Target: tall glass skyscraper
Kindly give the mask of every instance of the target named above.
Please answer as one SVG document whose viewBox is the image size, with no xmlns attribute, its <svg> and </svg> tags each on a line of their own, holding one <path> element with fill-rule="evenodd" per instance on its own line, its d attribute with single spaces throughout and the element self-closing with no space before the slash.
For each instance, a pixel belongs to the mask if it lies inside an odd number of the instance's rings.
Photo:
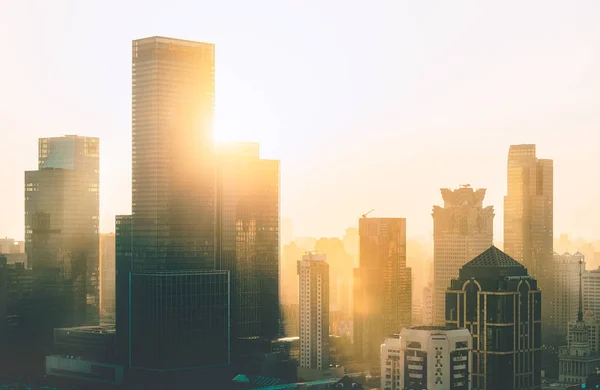
<svg viewBox="0 0 600 390">
<path fill-rule="evenodd" d="M 536 146 L 532 144 L 510 145 L 508 157 L 507 194 L 504 199 L 504 249 L 507 254 L 523 264 L 538 281 L 540 288 L 548 299 L 544 299 L 544 307 L 542 311 L 546 330 L 545 334 L 549 336 L 551 327 L 553 284 L 553 160 L 536 158 Z"/>
<path fill-rule="evenodd" d="M 39 139 L 38 170 L 25 172 L 25 247 L 28 259 L 36 275 L 36 293 L 39 299 L 40 328 L 50 332 L 47 336 L 52 337 L 52 327 L 68 327 L 98 323 L 99 317 L 99 138 L 70 136 Z"/>
<path fill-rule="evenodd" d="M 132 216 L 117 216 L 116 236 L 117 302 L 116 315 L 117 339 L 119 356 L 128 367 L 149 372 L 166 372 L 229 364 L 229 271 L 215 271 L 215 172 L 213 142 L 214 82 L 214 44 L 159 37 L 152 37 L 133 41 L 132 50 Z"/>
<path fill-rule="evenodd" d="M 412 317 L 412 292 L 411 269 L 406 266 L 406 220 L 402 218 L 368 218 L 364 217 L 359 220 L 360 252 L 359 268 L 355 268 L 354 279 L 354 343 L 357 357 L 378 365 L 380 357 L 380 346 L 385 337 L 395 333 L 399 333 L 402 328 L 411 326 Z"/>
<path fill-rule="evenodd" d="M 259 339 L 270 340 L 278 337 L 279 329 L 279 202 L 280 198 L 279 185 L 279 160 L 260 159 L 259 144 L 238 142 L 220 145 L 217 155 L 217 268 L 231 271 L 232 345 L 235 358 L 238 351 L 238 341 Z"/>
</svg>

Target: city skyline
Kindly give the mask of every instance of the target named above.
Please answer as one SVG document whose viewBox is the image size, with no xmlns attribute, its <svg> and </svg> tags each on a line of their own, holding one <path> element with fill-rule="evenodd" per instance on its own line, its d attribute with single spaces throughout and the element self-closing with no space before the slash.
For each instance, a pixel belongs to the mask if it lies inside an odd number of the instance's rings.
<svg viewBox="0 0 600 390">
<path fill-rule="evenodd" d="M 347 4 L 339 28 L 332 32 L 327 22 L 338 9 L 332 4 L 323 7 L 324 18 L 292 5 L 274 7 L 281 17 L 263 16 L 266 5 L 241 6 L 239 10 L 226 10 L 210 5 L 211 12 L 191 12 L 195 23 L 187 23 L 188 14 L 168 10 L 164 21 L 157 16 L 165 10 L 149 3 L 143 17 L 130 24 L 131 7 L 124 7 L 108 33 L 98 35 L 95 22 L 82 23 L 93 15 L 101 19 L 114 16 L 110 2 L 104 9 L 64 1 L 60 18 L 78 15 L 71 23 L 49 23 L 37 17 L 14 24 L 28 2 L 9 4 L 0 21 L 18 37 L 7 41 L 7 58 L 22 58 L 4 63 L 6 91 L 15 91 L 14 96 L 0 93 L 6 128 L 12 130 L 16 142 L 0 146 L 0 163 L 15 168 L 4 172 L 8 190 L 3 196 L 0 235 L 23 239 L 21 194 L 13 189 L 20 181 L 20 172 L 35 167 L 31 155 L 37 138 L 68 133 L 99 136 L 103 139 L 101 178 L 101 232 L 111 232 L 115 214 L 129 214 L 130 208 L 128 81 L 127 63 L 130 39 L 157 33 L 212 42 L 220 46 L 216 93 L 217 139 L 258 141 L 263 146 L 264 156 L 282 159 L 282 214 L 292 218 L 298 236 L 340 236 L 365 211 L 376 207 L 375 216 L 402 216 L 411 221 L 408 236 L 430 236 L 429 209 L 437 200 L 437 188 L 469 182 L 488 189 L 488 203 L 499 210 L 505 190 L 503 159 L 509 144 L 536 143 L 540 154 L 554 159 L 556 167 L 555 230 L 589 238 L 600 236 L 586 212 L 596 201 L 596 185 L 585 175 L 584 166 L 597 164 L 592 142 L 581 143 L 576 154 L 564 149 L 561 134 L 568 129 L 571 140 L 582 140 L 598 126 L 592 103 L 600 80 L 594 71 L 599 57 L 588 49 L 597 43 L 592 16 L 600 5 L 582 1 L 572 8 L 545 4 L 545 15 L 531 31 L 529 20 L 537 14 L 537 5 L 521 5 L 519 16 L 504 9 L 479 4 L 464 10 L 461 5 L 441 5 L 450 18 L 432 17 L 424 6 L 382 4 L 366 9 Z M 44 39 L 43 53 L 54 56 L 40 73 L 30 54 L 21 51 L 37 39 Z M 405 185 L 384 183 L 382 173 L 373 173 L 383 166 L 396 167 L 402 174 Z M 237 21 L 246 30 L 264 21 L 265 26 L 245 35 L 226 30 L 217 21 Z M 367 23 L 380 20 L 378 28 L 354 33 L 350 27 L 366 12 Z M 303 24 L 287 23 L 297 15 L 311 21 L 314 31 L 302 39 Z M 301 198 L 302 186 L 331 190 L 305 199 Z M 497 241 L 502 241 L 503 216 L 499 214 L 494 223 Z M 311 176 L 306 173 L 328 163 L 331 172 Z M 45 38 L 32 35 L 34 25 L 47 27 Z M 20 107 L 26 95 L 28 111 L 32 107 L 39 115 L 30 116 Z M 348 93 L 347 79 L 355 80 L 356 93 Z M 365 55 L 354 56 L 354 44 L 365 48 Z M 335 202 L 339 191 L 353 194 L 340 202 Z M 374 73 L 367 80 L 356 80 L 357 73 Z M 68 34 L 62 25 L 78 28 L 78 34 Z M 303 69 L 315 70 L 315 80 L 308 79 Z M 513 25 L 510 33 L 499 35 L 506 23 Z M 465 32 L 477 29 L 479 37 L 470 39 Z M 183 18 L 175 27 L 168 21 L 175 16 Z M 189 5 L 191 11 L 200 10 L 207 4 Z M 339 140 L 334 150 L 325 150 L 326 145 Z M 304 158 L 308 146 L 314 156 L 308 160 Z M 393 54 L 388 49 L 394 41 L 399 45 Z M 358 176 L 364 184 L 357 189 L 354 182 Z M 453 31 L 449 36 L 440 36 L 441 29 Z M 476 151 L 466 142 L 478 140 Z M 85 77 L 88 66 L 95 78 Z M 416 190 L 403 191 L 406 184 Z M 449 28 L 461 24 L 465 29 Z M 43 79 L 49 73 L 57 76 Z"/>
</svg>

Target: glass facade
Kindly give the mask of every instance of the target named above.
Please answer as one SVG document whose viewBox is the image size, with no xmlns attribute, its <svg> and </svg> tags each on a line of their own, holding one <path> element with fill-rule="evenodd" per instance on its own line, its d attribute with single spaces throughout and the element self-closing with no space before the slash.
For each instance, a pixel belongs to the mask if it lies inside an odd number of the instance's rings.
<svg viewBox="0 0 600 390">
<path fill-rule="evenodd" d="M 507 194 L 504 199 L 504 249 L 506 253 L 524 265 L 539 282 L 541 288 L 547 297 L 553 297 L 553 160 L 536 159 L 536 146 L 531 144 L 524 145 L 512 145 L 509 150 L 508 161 L 508 167 Z M 548 336 L 552 330 L 552 298 L 544 301 L 544 323 Z"/>
<path fill-rule="evenodd" d="M 399 333 L 401 329 L 411 325 L 412 290 L 411 269 L 406 266 L 406 220 L 402 218 L 360 218 L 359 223 L 360 250 L 359 268 L 355 269 L 354 290 L 354 343 L 357 357 L 370 361 L 379 361 L 380 347 L 382 341 L 390 334 Z"/>
<path fill-rule="evenodd" d="M 214 72 L 214 45 L 210 44 L 158 37 L 152 37 L 133 41 L 132 50 L 132 211 L 134 242 L 134 256 L 140 258 L 140 264 L 149 269 L 214 269 L 214 173 L 213 152 Z"/>
<path fill-rule="evenodd" d="M 99 202 L 99 138 L 72 136 L 58 138 L 47 138 L 39 140 L 39 170 L 25 172 L 25 250 L 36 277 L 35 293 L 39 298 L 39 313 L 43 328 L 48 330 L 50 338 L 53 327 L 97 324 L 99 319 Z"/>
<path fill-rule="evenodd" d="M 178 272 L 163 271 L 159 272 L 130 273 L 130 285 L 131 307 L 129 317 L 130 344 L 131 352 L 129 363 L 131 367 L 155 370 L 189 369 L 216 365 L 225 365 L 229 363 L 229 273 L 225 271 L 194 271 Z M 157 297 L 152 300 L 147 297 Z"/>
<path fill-rule="evenodd" d="M 462 267 L 458 278 L 453 280 L 446 294 L 446 325 L 455 327 L 468 329 L 473 337 L 472 389 L 501 390 L 526 389 L 541 390 L 542 324 L 541 312 L 542 306 L 541 292 L 538 288 L 537 281 L 529 276 L 525 267 L 495 247 L 491 247 Z"/>
<path fill-rule="evenodd" d="M 248 143 L 235 143 L 226 145 L 218 152 L 217 177 L 217 268 L 231 271 L 232 339 L 276 339 L 279 332 L 279 195 L 279 161 L 259 159 L 258 144 Z M 233 345 L 235 355 L 237 347 L 234 340 Z"/>
</svg>

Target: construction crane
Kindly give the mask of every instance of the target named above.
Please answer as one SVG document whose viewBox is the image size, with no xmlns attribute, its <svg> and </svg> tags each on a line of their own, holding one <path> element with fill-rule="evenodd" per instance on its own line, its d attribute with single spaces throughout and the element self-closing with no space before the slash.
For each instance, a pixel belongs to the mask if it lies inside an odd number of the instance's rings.
<svg viewBox="0 0 600 390">
<path fill-rule="evenodd" d="M 362 214 L 362 218 L 366 218 L 371 212 L 376 211 L 373 209 L 364 214 Z"/>
</svg>

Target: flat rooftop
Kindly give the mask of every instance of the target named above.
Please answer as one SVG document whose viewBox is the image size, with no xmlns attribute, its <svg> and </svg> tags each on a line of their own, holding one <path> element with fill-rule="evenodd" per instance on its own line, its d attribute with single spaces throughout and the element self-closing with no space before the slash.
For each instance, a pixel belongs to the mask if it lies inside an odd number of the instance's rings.
<svg viewBox="0 0 600 390">
<path fill-rule="evenodd" d="M 54 330 L 60 330 L 70 332 L 84 333 L 93 334 L 115 334 L 115 325 L 111 324 L 105 324 L 107 325 L 90 326 L 86 326 L 67 328 L 57 328 Z"/>
</svg>

